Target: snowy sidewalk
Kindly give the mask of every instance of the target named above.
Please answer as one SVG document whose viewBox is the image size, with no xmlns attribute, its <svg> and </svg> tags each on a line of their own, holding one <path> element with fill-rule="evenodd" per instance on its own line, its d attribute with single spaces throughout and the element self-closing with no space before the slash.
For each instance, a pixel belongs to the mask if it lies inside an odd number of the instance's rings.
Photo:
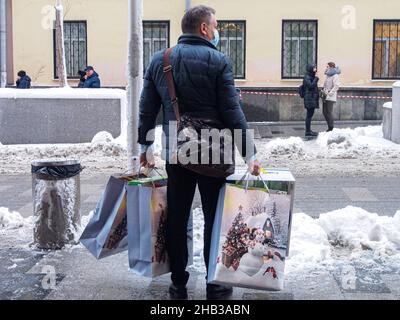
<svg viewBox="0 0 400 320">
<path fill-rule="evenodd" d="M 360 207 L 370 212 L 375 212 L 379 214 L 393 216 L 400 207 L 400 191 L 399 174 L 392 177 L 340 177 L 330 176 L 322 178 L 310 177 L 298 177 L 295 198 L 295 212 L 302 212 L 317 218 L 319 213 L 341 209 L 349 205 Z M 0 175 L 0 206 L 21 213 L 26 218 L 32 215 L 33 210 L 32 203 L 31 176 L 26 174 L 18 175 Z M 87 175 L 83 173 L 81 179 L 81 206 L 83 215 L 88 214 L 95 206 L 108 179 L 108 174 L 92 175 Z M 193 207 L 199 207 L 201 202 L 197 193 Z"/>
<path fill-rule="evenodd" d="M 274 137 L 282 135 L 289 139 L 258 139 L 256 143 L 264 166 L 290 168 L 297 180 L 290 256 L 287 261 L 285 291 L 277 293 L 269 293 L 245 289 L 235 289 L 234 299 L 400 299 L 400 146 L 383 139 L 381 126 L 336 130 L 331 134 L 322 133 L 317 140 L 305 142 L 301 139 L 302 127 L 301 123 L 292 125 L 257 126 L 261 137 L 260 128 L 270 130 Z M 124 171 L 126 161 L 125 148 L 101 133 L 98 140 L 90 144 L 63 146 L 0 146 L 0 259 L 0 299 L 168 299 L 169 276 L 149 280 L 134 275 L 128 271 L 126 253 L 97 262 L 83 247 L 77 246 L 58 252 L 37 252 L 28 246 L 32 239 L 32 197 L 30 167 L 30 160 L 40 157 L 57 156 L 78 158 L 86 168 L 81 175 L 81 210 L 87 222 L 87 215 L 94 208 L 111 173 Z M 205 299 L 204 265 L 201 256 L 202 225 L 199 195 L 194 201 L 195 215 L 195 262 L 189 284 L 190 299 Z M 156 153 L 161 146 L 157 140 Z M 282 126 L 282 131 L 273 129 Z M 10 213 L 9 209 L 20 213 Z"/>
<path fill-rule="evenodd" d="M 152 280 L 141 278 L 128 272 L 127 257 L 126 253 L 97 262 L 85 249 L 79 246 L 57 252 L 46 253 L 33 251 L 27 246 L 31 239 L 29 227 L 5 232 L 1 234 L 0 253 L 0 299 L 168 299 L 167 290 L 169 283 L 169 275 Z M 394 258 L 377 255 L 371 250 L 356 252 L 345 245 L 336 247 L 331 253 L 331 258 L 322 264 L 318 261 L 327 249 L 325 234 L 305 216 L 296 215 L 299 220 L 295 229 L 292 247 L 296 260 L 289 264 L 283 293 L 269 293 L 246 289 L 235 289 L 234 299 L 400 299 L 400 260 L 397 254 Z M 295 213 L 303 212 L 317 218 L 319 214 L 353 205 L 381 215 L 393 216 L 400 207 L 400 187 L 397 177 L 389 178 L 385 177 L 343 178 L 332 177 L 321 179 L 310 178 L 298 178 L 295 205 Z M 1 206 L 19 211 L 26 217 L 31 214 L 30 175 L 0 176 L 1 191 L 0 196 Z M 90 176 L 82 175 L 82 214 L 88 214 L 94 207 L 108 178 L 104 175 Z M 197 263 L 191 274 L 189 285 L 189 291 L 191 299 L 205 299 L 205 276 L 200 257 L 196 257 Z M 304 259 L 310 260 L 311 266 L 304 265 Z M 199 207 L 199 199 L 197 195 L 194 206 Z M 299 270 L 293 269 L 293 264 L 301 266 Z M 345 210 L 336 215 L 346 214 Z M 351 224 L 357 221 L 349 220 Z"/>
</svg>

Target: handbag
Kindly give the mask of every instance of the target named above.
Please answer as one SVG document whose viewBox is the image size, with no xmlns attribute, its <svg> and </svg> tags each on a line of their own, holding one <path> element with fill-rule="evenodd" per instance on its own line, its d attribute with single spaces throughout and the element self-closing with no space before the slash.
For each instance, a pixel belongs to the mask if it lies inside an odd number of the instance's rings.
<svg viewBox="0 0 400 320">
<path fill-rule="evenodd" d="M 321 98 L 323 102 L 325 102 L 327 98 L 327 94 L 323 89 L 321 90 L 320 91 L 320 98 Z"/>
<path fill-rule="evenodd" d="M 199 174 L 217 178 L 225 178 L 233 174 L 235 170 L 234 153 L 234 148 L 232 132 L 225 127 L 222 122 L 215 119 L 200 118 L 194 117 L 180 113 L 179 103 L 173 77 L 173 69 L 170 58 L 172 48 L 168 48 L 165 53 L 164 58 L 164 67 L 163 71 L 166 76 L 168 91 L 177 121 L 177 129 L 178 137 L 175 149 L 175 155 L 178 164 L 183 167 Z M 203 130 L 210 130 L 207 132 L 218 130 L 219 136 L 219 143 L 214 143 L 210 137 L 204 138 Z M 215 158 L 215 156 L 219 156 L 217 163 L 210 163 L 210 160 Z M 196 160 L 194 164 L 191 160 L 180 161 L 184 157 Z M 203 160 L 208 158 L 208 162 Z"/>
</svg>

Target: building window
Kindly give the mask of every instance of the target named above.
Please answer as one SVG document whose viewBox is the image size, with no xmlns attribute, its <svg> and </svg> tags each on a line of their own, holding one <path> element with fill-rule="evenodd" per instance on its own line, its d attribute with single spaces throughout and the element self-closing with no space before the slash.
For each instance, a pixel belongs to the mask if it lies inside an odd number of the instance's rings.
<svg viewBox="0 0 400 320">
<path fill-rule="evenodd" d="M 151 61 L 152 56 L 157 52 L 165 49 L 169 47 L 170 40 L 169 37 L 169 31 L 170 27 L 169 25 L 169 21 L 143 21 L 143 55 L 144 72 L 145 72 Z"/>
<path fill-rule="evenodd" d="M 63 30 L 64 28 L 64 42 L 66 63 L 67 75 L 68 78 L 79 78 L 78 71 L 86 69 L 87 63 L 87 25 L 86 21 L 64 21 Z M 58 74 L 56 58 L 56 42 L 55 29 L 54 31 L 54 68 L 55 78 L 58 79 Z"/>
<path fill-rule="evenodd" d="M 218 45 L 218 49 L 225 54 L 230 57 L 232 62 L 234 75 L 236 79 L 245 79 L 245 49 L 246 21 L 218 21 L 218 29 L 220 36 L 220 41 Z"/>
<path fill-rule="evenodd" d="M 306 73 L 307 65 L 310 63 L 317 63 L 317 44 L 318 22 L 315 20 L 284 20 L 282 27 L 282 78 L 302 78 Z"/>
<path fill-rule="evenodd" d="M 373 66 L 373 79 L 400 79 L 400 20 L 374 20 Z"/>
</svg>

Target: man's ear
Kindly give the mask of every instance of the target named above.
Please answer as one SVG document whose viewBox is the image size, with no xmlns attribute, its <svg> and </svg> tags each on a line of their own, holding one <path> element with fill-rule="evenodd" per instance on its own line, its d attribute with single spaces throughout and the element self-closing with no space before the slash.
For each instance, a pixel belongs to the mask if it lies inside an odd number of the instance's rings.
<svg viewBox="0 0 400 320">
<path fill-rule="evenodd" d="M 200 26 L 200 32 L 203 36 L 207 36 L 207 27 L 205 23 L 202 23 Z"/>
</svg>

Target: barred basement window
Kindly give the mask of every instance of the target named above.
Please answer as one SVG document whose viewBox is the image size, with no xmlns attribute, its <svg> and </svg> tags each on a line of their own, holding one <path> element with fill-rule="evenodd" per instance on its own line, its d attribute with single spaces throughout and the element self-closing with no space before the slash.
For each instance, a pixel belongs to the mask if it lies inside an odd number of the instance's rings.
<svg viewBox="0 0 400 320">
<path fill-rule="evenodd" d="M 400 79 L 400 20 L 374 20 L 374 32 L 373 55 L 373 79 Z"/>
<path fill-rule="evenodd" d="M 229 56 L 232 62 L 234 75 L 236 79 L 245 79 L 245 41 L 246 21 L 218 21 L 218 29 L 220 36 L 220 41 L 218 45 L 218 49 L 225 54 Z"/>
<path fill-rule="evenodd" d="M 310 63 L 317 63 L 317 36 L 318 24 L 317 20 L 283 20 L 282 29 L 282 79 L 301 78 L 306 74 L 307 65 Z"/>
<path fill-rule="evenodd" d="M 143 58 L 144 72 L 145 72 L 151 61 L 152 56 L 157 52 L 168 48 L 170 44 L 169 33 L 170 26 L 169 21 L 143 21 Z"/>
<path fill-rule="evenodd" d="M 87 63 L 87 25 L 86 21 L 64 21 L 63 30 L 64 28 L 64 41 L 66 62 L 67 78 L 78 79 L 79 77 L 78 71 L 86 69 Z M 56 44 L 55 29 L 53 33 L 54 53 L 54 69 L 55 79 L 58 79 L 58 74 L 56 58 Z"/>
</svg>

